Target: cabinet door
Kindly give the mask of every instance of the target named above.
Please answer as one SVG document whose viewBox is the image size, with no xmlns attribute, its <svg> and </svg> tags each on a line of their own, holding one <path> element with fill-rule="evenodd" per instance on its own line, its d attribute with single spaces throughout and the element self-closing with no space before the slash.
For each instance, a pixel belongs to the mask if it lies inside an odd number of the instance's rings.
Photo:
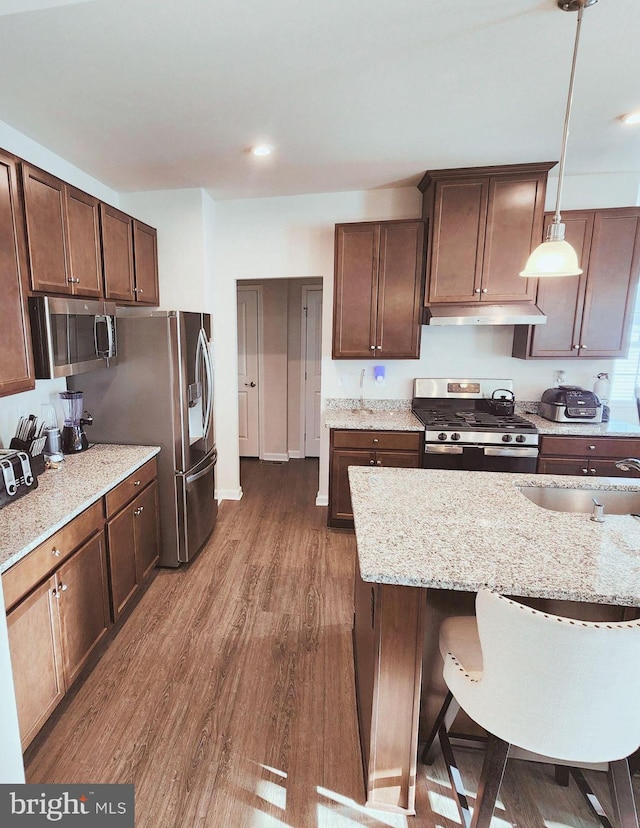
<svg viewBox="0 0 640 828">
<path fill-rule="evenodd" d="M 348 475 L 348 466 L 375 465 L 375 453 L 366 451 L 358 450 L 339 449 L 332 451 L 330 464 L 329 525 L 344 526 L 353 526 L 353 516 Z"/>
<path fill-rule="evenodd" d="M 377 451 L 375 455 L 376 464 L 385 467 L 410 468 L 420 468 L 420 453 L 381 451 Z"/>
<path fill-rule="evenodd" d="M 111 590 L 111 607 L 113 621 L 117 620 L 130 600 L 137 592 L 141 583 L 136 565 L 133 505 L 130 504 L 107 523 L 109 571 Z"/>
<path fill-rule="evenodd" d="M 580 340 L 580 355 L 587 358 L 600 357 L 624 357 L 628 354 L 632 318 L 640 268 L 640 208 L 602 210 L 595 214 Z"/>
<path fill-rule="evenodd" d="M 539 279 L 537 299 L 538 305 L 547 317 L 547 323 L 540 325 L 532 326 L 531 341 L 529 354 L 533 357 L 576 357 L 580 355 L 580 335 L 587 276 L 590 265 L 590 251 L 594 219 L 593 213 L 585 212 L 564 213 L 562 219 L 566 226 L 565 233 L 566 240 L 572 245 L 578 254 L 583 274 L 578 277 L 544 278 Z M 553 214 L 546 214 L 545 219 L 545 229 L 553 220 Z"/>
<path fill-rule="evenodd" d="M 2 324 L 0 328 L 0 396 L 11 394 L 33 389 L 35 385 L 31 343 L 26 316 L 25 282 L 27 271 L 27 263 L 24 236 L 24 219 L 18 191 L 16 160 L 7 153 L 0 151 L 0 294 L 2 298 Z"/>
<path fill-rule="evenodd" d="M 27 747 L 63 696 L 65 691 L 62 663 L 60 629 L 57 601 L 54 595 L 56 586 L 55 577 L 51 577 L 33 591 L 7 615 L 8 632 L 21 738 L 23 749 Z"/>
<path fill-rule="evenodd" d="M 583 476 L 588 474 L 589 464 L 586 459 L 566 458 L 557 457 L 551 458 L 540 456 L 538 460 L 537 473 L 542 474 L 570 475 Z"/>
<path fill-rule="evenodd" d="M 150 485 L 133 501 L 133 523 L 135 543 L 135 560 L 138 584 L 142 584 L 148 577 L 158 561 L 160 544 L 159 533 L 157 480 Z"/>
<path fill-rule="evenodd" d="M 100 208 L 105 297 L 112 300 L 135 301 L 132 227 L 132 218 L 126 214 L 112 207 L 101 203 Z"/>
<path fill-rule="evenodd" d="M 378 223 L 357 223 L 349 225 L 336 225 L 335 242 L 333 358 L 360 358 L 375 356 L 376 317 L 378 282 L 378 264 L 380 228 Z"/>
<path fill-rule="evenodd" d="M 536 292 L 536 280 L 521 277 L 519 273 L 524 267 L 531 252 L 539 243 L 542 237 L 542 228 L 546 174 L 528 174 L 490 178 L 481 286 L 481 300 L 491 302 L 534 301 Z"/>
<path fill-rule="evenodd" d="M 436 182 L 435 187 L 431 237 L 431 249 L 429 252 L 428 303 L 459 303 L 479 300 L 483 253 L 481 241 L 485 234 L 488 192 L 488 177 L 483 176 L 461 180 L 441 180 Z"/>
<path fill-rule="evenodd" d="M 65 192 L 68 239 L 68 262 L 69 280 L 72 285 L 72 290 L 75 295 L 90 297 L 99 297 L 103 296 L 102 277 L 102 261 L 100 245 L 99 200 L 66 184 Z"/>
<path fill-rule="evenodd" d="M 159 305 L 159 297 L 157 251 L 157 233 L 155 229 L 134 219 L 133 224 L 134 265 L 135 279 L 135 297 L 137 302 L 152 305 Z"/>
<path fill-rule="evenodd" d="M 22 168 L 27 236 L 31 283 L 32 290 L 39 292 L 69 294 L 73 291 L 68 279 L 66 259 L 64 205 L 64 182 L 36 168 L 23 163 Z"/>
<path fill-rule="evenodd" d="M 418 221 L 383 224 L 380 231 L 379 275 L 375 345 L 375 356 L 385 358 L 418 358 L 420 346 L 422 294 L 423 222 Z"/>
<path fill-rule="evenodd" d="M 109 630 L 108 595 L 104 533 L 100 532 L 77 551 L 56 571 L 57 590 L 62 642 L 63 664 L 66 686 L 70 687 L 96 646 Z"/>
</svg>

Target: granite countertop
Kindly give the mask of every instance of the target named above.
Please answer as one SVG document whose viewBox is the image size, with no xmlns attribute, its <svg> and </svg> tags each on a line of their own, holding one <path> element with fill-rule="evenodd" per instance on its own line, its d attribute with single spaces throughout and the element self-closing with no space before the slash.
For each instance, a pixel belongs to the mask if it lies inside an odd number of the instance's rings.
<svg viewBox="0 0 640 828">
<path fill-rule="evenodd" d="M 38 488 L 0 509 L 0 574 L 7 569 L 96 501 L 160 451 L 160 447 L 128 446 L 96 444 L 87 451 L 76 455 L 68 455 L 58 469 L 47 469 L 38 479 Z"/>
<path fill-rule="evenodd" d="M 593 478 L 586 481 L 580 477 L 414 469 L 349 467 L 349 475 L 361 574 L 364 581 L 469 591 L 487 587 L 509 595 L 634 606 L 640 606 L 640 519 L 627 515 L 605 515 L 604 523 L 593 522 L 588 514 L 554 512 L 535 505 L 518 490 L 518 486 L 627 490 L 640 492 L 640 480 L 621 478 Z"/>
<path fill-rule="evenodd" d="M 424 425 L 411 413 L 411 400 L 364 400 L 362 406 L 359 399 L 342 399 L 332 398 L 327 400 L 327 406 L 325 412 L 325 427 L 332 429 L 383 430 L 424 431 Z M 613 420 L 607 423 L 560 423 L 551 421 L 541 417 L 536 413 L 538 402 L 516 402 L 516 413 L 532 422 L 536 427 L 541 435 L 604 437 L 620 436 L 625 437 L 640 437 L 640 426 L 632 423 Z"/>
</svg>

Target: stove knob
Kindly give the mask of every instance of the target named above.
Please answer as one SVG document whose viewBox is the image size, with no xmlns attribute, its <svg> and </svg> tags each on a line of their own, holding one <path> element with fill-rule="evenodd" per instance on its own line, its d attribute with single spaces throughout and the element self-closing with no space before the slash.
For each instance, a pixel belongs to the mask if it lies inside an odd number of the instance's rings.
<svg viewBox="0 0 640 828">
<path fill-rule="evenodd" d="M 502 441 L 505 442 L 511 442 L 512 440 L 513 439 L 511 434 L 504 434 L 502 437 Z"/>
<path fill-rule="evenodd" d="M 457 441 L 460 440 L 460 434 L 456 432 L 454 432 L 451 436 L 451 440 L 453 441 Z"/>
<path fill-rule="evenodd" d="M 445 441 L 447 438 L 447 434 L 443 432 L 442 432 L 438 434 L 438 440 L 441 441 Z"/>
<path fill-rule="evenodd" d="M 517 435 L 515 439 L 517 443 L 522 443 L 526 442 L 526 436 L 524 435 Z"/>
</svg>

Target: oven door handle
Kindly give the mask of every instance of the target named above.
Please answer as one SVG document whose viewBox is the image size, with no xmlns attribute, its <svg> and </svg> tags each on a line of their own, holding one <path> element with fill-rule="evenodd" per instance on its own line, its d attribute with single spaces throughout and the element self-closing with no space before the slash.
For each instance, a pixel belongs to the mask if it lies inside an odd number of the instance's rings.
<svg viewBox="0 0 640 828">
<path fill-rule="evenodd" d="M 532 447 L 496 447 L 488 446 L 483 448 L 485 456 L 498 457 L 517 457 L 521 458 L 530 457 L 537 457 L 539 453 L 538 448 Z"/>
<path fill-rule="evenodd" d="M 464 447 L 460 445 L 429 444 L 425 446 L 425 453 L 430 454 L 463 454 Z"/>
</svg>

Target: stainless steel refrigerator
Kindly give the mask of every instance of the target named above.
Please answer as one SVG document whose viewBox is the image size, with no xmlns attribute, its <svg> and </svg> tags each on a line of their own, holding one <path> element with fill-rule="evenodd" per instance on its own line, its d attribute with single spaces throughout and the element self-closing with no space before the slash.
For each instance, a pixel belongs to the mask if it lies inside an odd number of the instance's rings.
<svg viewBox="0 0 640 828">
<path fill-rule="evenodd" d="M 162 542 L 160 566 L 175 567 L 190 560 L 200 551 L 213 531 L 217 514 L 217 504 L 214 498 L 214 472 L 217 456 L 214 431 L 213 368 L 209 350 L 211 323 L 209 314 L 134 308 L 119 308 L 117 319 L 117 343 L 119 360 L 117 365 L 68 378 L 69 389 L 84 391 L 84 406 L 94 417 L 88 439 L 94 442 L 107 443 L 159 445 L 162 449 L 158 457 L 159 502 Z"/>
</svg>

